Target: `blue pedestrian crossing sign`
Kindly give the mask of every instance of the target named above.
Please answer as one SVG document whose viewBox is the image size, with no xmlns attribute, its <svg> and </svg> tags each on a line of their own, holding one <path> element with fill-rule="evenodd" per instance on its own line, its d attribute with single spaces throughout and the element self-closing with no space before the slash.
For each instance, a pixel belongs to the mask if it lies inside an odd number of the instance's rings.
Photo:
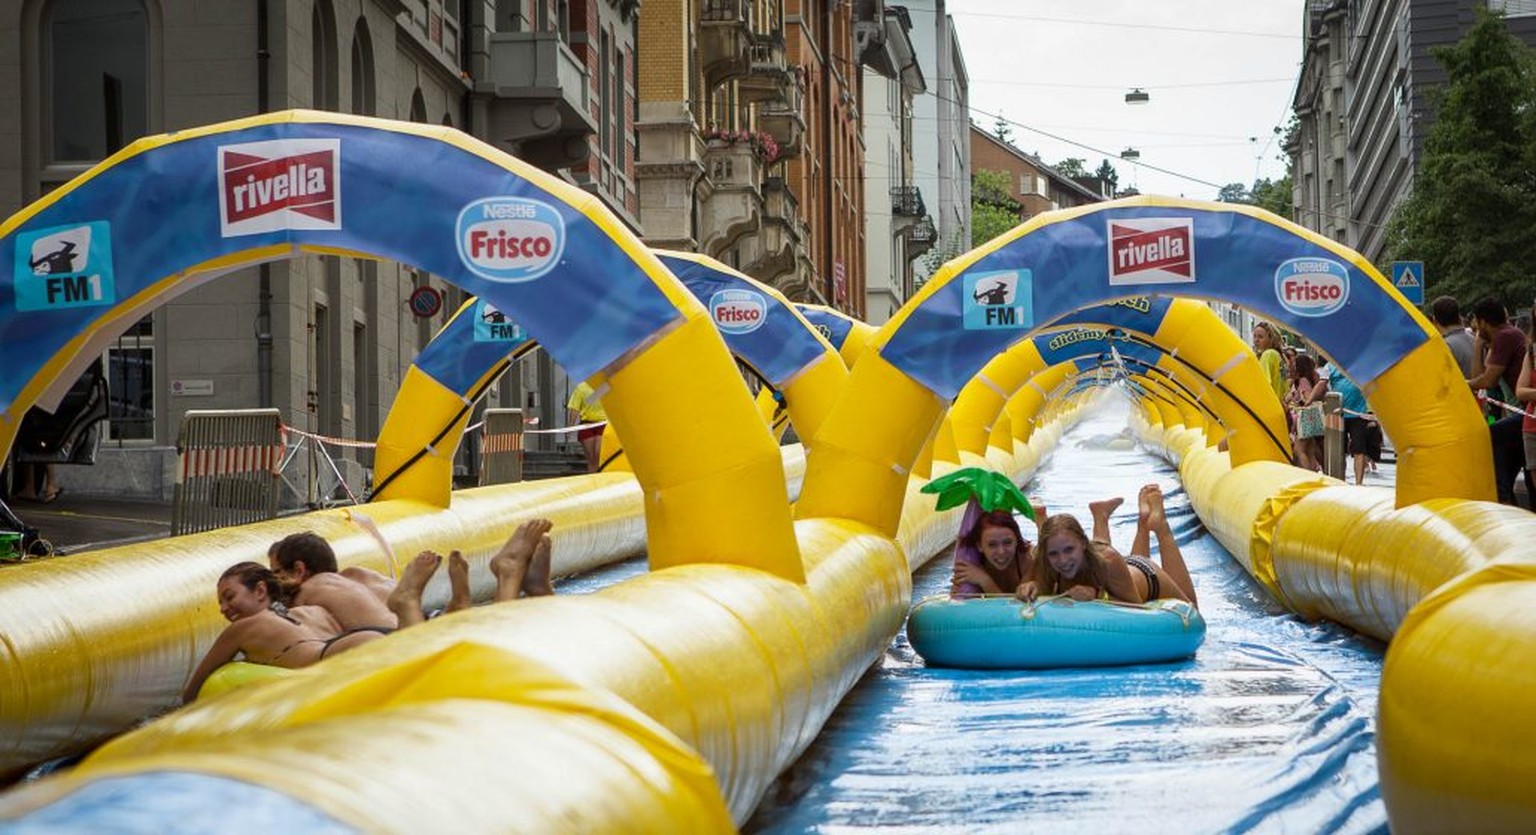
<svg viewBox="0 0 1536 835">
<path fill-rule="evenodd" d="M 1411 303 L 1421 306 L 1424 302 L 1424 264 L 1420 261 L 1396 261 L 1391 263 L 1391 277 L 1394 287 Z"/>
</svg>

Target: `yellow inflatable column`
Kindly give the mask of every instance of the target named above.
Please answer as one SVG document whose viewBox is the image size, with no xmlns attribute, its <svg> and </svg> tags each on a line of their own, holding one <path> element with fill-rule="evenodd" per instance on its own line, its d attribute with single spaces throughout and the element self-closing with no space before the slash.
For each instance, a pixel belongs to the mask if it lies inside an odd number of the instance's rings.
<svg viewBox="0 0 1536 835">
<path fill-rule="evenodd" d="M 795 510 L 797 518 L 806 519 L 836 515 L 861 520 L 889 537 L 897 532 L 909 471 L 907 464 L 914 461 L 931 436 L 938 430 L 939 420 L 948 404 L 875 353 L 867 352 L 856 361 L 866 368 L 850 375 L 838 404 L 881 403 L 884 413 L 865 421 L 846 420 L 825 422 L 814 440 L 805 484 Z"/>
</svg>

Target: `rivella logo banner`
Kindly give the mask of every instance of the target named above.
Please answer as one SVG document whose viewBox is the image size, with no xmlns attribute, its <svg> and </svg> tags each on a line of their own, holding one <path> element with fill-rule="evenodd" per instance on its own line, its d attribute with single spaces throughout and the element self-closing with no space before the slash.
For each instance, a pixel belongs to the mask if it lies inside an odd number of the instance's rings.
<svg viewBox="0 0 1536 835">
<path fill-rule="evenodd" d="M 519 283 L 535 279 L 550 271 L 559 263 L 566 239 L 564 219 L 551 205 L 531 199 L 512 197 L 492 197 L 470 203 L 460 212 L 456 225 L 457 246 L 461 260 L 471 272 L 493 281 L 508 283 Z"/>
<path fill-rule="evenodd" d="M 1300 316 L 1311 317 L 1327 316 L 1341 309 L 1348 302 L 1350 285 L 1348 270 L 1344 265 L 1331 259 L 1316 257 L 1290 259 L 1281 264 L 1275 272 L 1275 288 L 1277 299 L 1284 308 Z"/>
<path fill-rule="evenodd" d="M 13 278 L 16 308 L 20 311 L 37 311 L 81 307 L 111 305 L 115 303 L 115 286 L 109 221 L 96 221 L 19 233 L 16 238 Z"/>
<path fill-rule="evenodd" d="M 1193 222 L 1191 218 L 1113 218 L 1107 220 L 1108 230 L 1109 283 L 1113 286 L 1196 282 L 1193 262 Z"/>
<path fill-rule="evenodd" d="M 766 320 L 767 304 L 763 295 L 755 291 L 740 289 L 723 289 L 712 294 L 709 303 L 710 313 L 717 327 L 722 333 L 739 335 L 753 332 L 762 326 Z"/>
<path fill-rule="evenodd" d="M 288 229 L 315 230 L 340 230 L 342 221 L 338 178 L 340 139 L 286 139 L 222 146 L 218 148 L 221 236 L 228 237 L 266 233 Z"/>
</svg>

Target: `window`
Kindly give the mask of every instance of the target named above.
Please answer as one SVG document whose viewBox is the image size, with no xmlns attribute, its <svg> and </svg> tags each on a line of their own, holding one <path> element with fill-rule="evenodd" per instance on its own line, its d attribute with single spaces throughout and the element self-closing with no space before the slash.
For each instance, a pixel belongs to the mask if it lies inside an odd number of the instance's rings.
<svg viewBox="0 0 1536 835">
<path fill-rule="evenodd" d="M 611 156 L 610 150 L 613 130 L 612 83 L 608 70 L 612 60 L 611 55 L 612 48 L 611 37 L 606 29 L 600 32 L 600 48 L 598 77 L 599 83 L 599 150 L 602 155 Z"/>
<path fill-rule="evenodd" d="M 45 157 L 49 163 L 95 163 L 148 132 L 148 19 L 143 5 L 135 0 L 79 0 L 73 3 L 52 3 L 44 22 L 45 73 L 43 99 L 51 112 L 46 121 Z"/>
<path fill-rule="evenodd" d="M 374 65 L 371 41 L 365 19 L 359 18 L 354 31 L 351 54 L 351 98 L 352 112 L 359 115 L 376 115 Z"/>
<path fill-rule="evenodd" d="M 317 0 L 313 8 L 311 18 L 311 62 L 312 106 L 317 109 L 334 111 L 338 109 L 339 87 L 336 48 L 336 34 L 334 13 L 328 0 Z"/>
<path fill-rule="evenodd" d="M 108 387 L 110 392 L 108 417 L 110 438 L 119 441 L 153 440 L 155 435 L 153 330 L 151 317 L 146 316 L 125 332 L 107 352 Z"/>
<path fill-rule="evenodd" d="M 613 69 L 614 74 L 612 83 L 613 93 L 613 140 L 609 153 L 618 171 L 624 171 L 623 153 L 624 93 L 626 84 L 625 71 L 625 55 L 622 45 L 616 43 L 613 50 L 614 54 Z"/>
<path fill-rule="evenodd" d="M 1519 17 L 1536 15 L 1536 0 L 1488 0 L 1487 6 L 1491 11 L 1504 13 L 1505 17 Z"/>
</svg>

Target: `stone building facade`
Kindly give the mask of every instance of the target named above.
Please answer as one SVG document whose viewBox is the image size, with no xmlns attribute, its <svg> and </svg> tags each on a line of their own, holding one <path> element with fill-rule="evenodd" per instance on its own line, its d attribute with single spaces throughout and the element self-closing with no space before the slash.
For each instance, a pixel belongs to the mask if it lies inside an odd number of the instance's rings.
<svg viewBox="0 0 1536 835">
<path fill-rule="evenodd" d="M 10 215 L 138 137 L 290 108 L 311 108 L 452 126 L 591 189 L 632 225 L 639 208 L 633 167 L 636 0 L 0 0 L 0 108 L 19 117 L 0 121 L 0 214 Z M 350 258 L 309 256 L 241 269 L 178 298 L 125 330 L 106 353 L 113 402 L 110 437 L 95 468 L 63 468 L 61 480 L 81 490 L 168 496 L 178 424 L 187 409 L 278 408 L 286 425 L 306 433 L 367 441 L 374 439 L 413 357 L 465 297 L 439 279 L 401 264 Z M 492 403 L 529 406 L 545 427 L 563 423 L 565 380 L 546 360 L 533 360 L 497 384 Z M 370 458 L 366 449 L 331 448 L 353 491 L 366 488 Z M 416 317 L 406 307 L 411 292 L 426 285 L 444 294 L 446 303 L 435 315 Z"/>
</svg>

